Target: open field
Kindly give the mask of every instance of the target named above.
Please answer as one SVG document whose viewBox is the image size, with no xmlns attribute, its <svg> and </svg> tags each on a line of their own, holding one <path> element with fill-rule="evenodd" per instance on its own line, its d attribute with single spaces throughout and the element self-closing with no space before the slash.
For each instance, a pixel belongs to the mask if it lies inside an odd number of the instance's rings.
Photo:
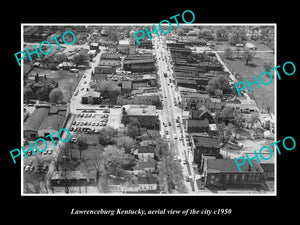
<svg viewBox="0 0 300 225">
<path fill-rule="evenodd" d="M 235 72 L 239 74 L 241 78 L 240 81 L 244 81 L 248 79 L 250 83 L 254 82 L 254 75 L 259 79 L 259 75 L 265 70 L 263 66 L 265 62 L 270 63 L 275 66 L 274 63 L 274 54 L 269 52 L 256 52 L 253 60 L 248 64 L 250 65 L 245 65 L 245 60 L 238 58 L 237 60 L 236 58 L 229 60 L 224 58 L 224 53 L 218 53 L 231 72 Z M 256 84 L 252 86 L 253 92 L 254 97 L 258 107 L 261 111 L 262 107 L 265 112 L 268 105 L 271 107 L 271 112 L 274 112 L 275 93 L 274 92 L 275 80 L 274 78 L 278 78 L 277 77 L 274 71 L 273 73 L 274 77 L 271 84 L 267 85 L 267 86 L 260 84 L 261 87 L 259 89 Z M 261 77 L 265 83 L 268 83 L 270 78 L 266 76 Z M 249 91 L 250 97 L 252 92 Z M 264 48 L 269 48 L 265 46 Z M 233 56 L 235 57 L 235 52 Z"/>
</svg>

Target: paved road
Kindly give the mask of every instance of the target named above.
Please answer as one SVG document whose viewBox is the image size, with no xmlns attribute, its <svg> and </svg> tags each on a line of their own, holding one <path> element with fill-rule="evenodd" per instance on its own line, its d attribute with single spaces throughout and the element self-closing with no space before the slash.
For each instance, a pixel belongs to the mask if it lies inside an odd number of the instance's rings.
<svg viewBox="0 0 300 225">
<path fill-rule="evenodd" d="M 163 38 L 157 38 L 153 39 L 155 53 L 157 57 L 158 70 L 158 74 L 160 79 L 161 86 L 163 99 L 163 110 L 160 111 L 162 123 L 168 124 L 165 126 L 162 124 L 163 135 L 167 130 L 169 134 L 169 143 L 170 149 L 174 151 L 174 153 L 182 159 L 186 159 L 187 147 L 184 138 L 180 142 L 179 138 L 181 135 L 185 137 L 184 130 L 182 124 L 182 110 L 178 106 L 178 99 L 180 98 L 179 94 L 176 90 L 174 83 L 170 82 L 170 77 L 173 81 L 172 71 L 170 67 L 170 54 L 166 47 L 165 43 Z M 184 176 L 193 176 L 193 171 L 188 170 L 186 165 L 181 164 L 183 169 Z M 189 191 L 195 190 L 196 185 L 192 182 L 193 183 L 186 183 L 186 186 Z M 176 118 L 179 118 L 180 124 L 176 123 Z M 168 77 L 164 77 L 164 73 L 168 73 Z"/>
</svg>

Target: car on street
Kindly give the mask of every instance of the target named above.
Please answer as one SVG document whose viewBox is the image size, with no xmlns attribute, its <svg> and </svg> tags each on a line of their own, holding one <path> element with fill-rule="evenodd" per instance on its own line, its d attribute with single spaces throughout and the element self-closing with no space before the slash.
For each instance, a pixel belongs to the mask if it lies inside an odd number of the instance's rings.
<svg viewBox="0 0 300 225">
<path fill-rule="evenodd" d="M 171 126 L 171 122 L 169 120 L 168 125 Z"/>
<path fill-rule="evenodd" d="M 174 139 L 177 139 L 177 134 L 174 134 Z"/>
</svg>

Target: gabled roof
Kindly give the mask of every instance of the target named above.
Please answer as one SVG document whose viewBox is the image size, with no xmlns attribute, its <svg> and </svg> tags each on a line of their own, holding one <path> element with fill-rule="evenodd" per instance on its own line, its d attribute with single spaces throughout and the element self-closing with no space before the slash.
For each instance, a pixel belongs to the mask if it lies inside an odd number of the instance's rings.
<svg viewBox="0 0 300 225">
<path fill-rule="evenodd" d="M 211 117 L 212 115 L 212 114 L 210 110 L 204 105 L 203 105 L 197 110 L 191 110 L 192 119 L 193 118 L 200 118 L 206 113 L 208 113 Z"/>
<path fill-rule="evenodd" d="M 147 145 L 149 146 L 139 146 L 138 149 L 138 153 L 153 153 L 154 155 L 154 151 L 155 147 L 151 145 Z"/>
<path fill-rule="evenodd" d="M 138 161 L 137 165 L 134 167 L 134 170 L 142 170 L 146 168 L 155 168 L 155 161 L 145 161 L 147 162 L 142 161 Z"/>
<path fill-rule="evenodd" d="M 226 118 L 230 117 L 231 118 L 233 117 L 234 119 L 234 108 L 228 107 L 224 108 L 219 114 L 218 117 Z"/>
</svg>

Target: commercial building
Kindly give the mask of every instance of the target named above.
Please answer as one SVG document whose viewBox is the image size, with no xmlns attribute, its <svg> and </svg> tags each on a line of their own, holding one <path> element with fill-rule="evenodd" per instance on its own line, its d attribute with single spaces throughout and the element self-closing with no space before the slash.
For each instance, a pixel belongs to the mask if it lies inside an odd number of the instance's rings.
<svg viewBox="0 0 300 225">
<path fill-rule="evenodd" d="M 255 160 L 251 160 L 252 166 L 251 168 L 248 159 L 244 164 L 240 166 L 242 171 L 239 171 L 236 164 L 234 159 L 204 159 L 204 175 L 205 181 L 204 179 L 205 186 L 212 186 L 210 185 L 219 186 L 229 186 L 247 184 L 261 184 L 263 177 L 263 170 L 259 163 Z"/>
<path fill-rule="evenodd" d="M 125 126 L 129 123 L 130 118 L 136 118 L 140 123 L 141 127 L 144 127 L 148 129 L 158 130 L 160 129 L 160 125 L 158 117 L 158 114 L 156 110 L 156 106 L 148 105 L 130 105 L 128 109 L 124 109 L 123 111 L 122 122 Z"/>
<path fill-rule="evenodd" d="M 68 110 L 66 106 L 46 105 L 47 106 L 37 107 L 36 108 L 31 116 L 24 125 L 24 137 L 30 140 L 33 140 L 38 138 L 39 137 L 44 137 L 50 134 L 55 132 L 55 136 L 54 134 L 53 137 L 57 137 L 57 132 L 62 128 L 65 126 L 66 121 L 68 113 Z"/>
<path fill-rule="evenodd" d="M 134 72 L 150 72 L 155 70 L 154 60 L 149 58 L 149 59 L 134 60 L 126 59 L 126 57 L 123 63 L 123 67 L 125 71 L 126 70 Z"/>
<path fill-rule="evenodd" d="M 97 92 L 92 91 L 85 93 L 82 97 L 82 104 L 100 104 L 100 92 Z"/>
</svg>

